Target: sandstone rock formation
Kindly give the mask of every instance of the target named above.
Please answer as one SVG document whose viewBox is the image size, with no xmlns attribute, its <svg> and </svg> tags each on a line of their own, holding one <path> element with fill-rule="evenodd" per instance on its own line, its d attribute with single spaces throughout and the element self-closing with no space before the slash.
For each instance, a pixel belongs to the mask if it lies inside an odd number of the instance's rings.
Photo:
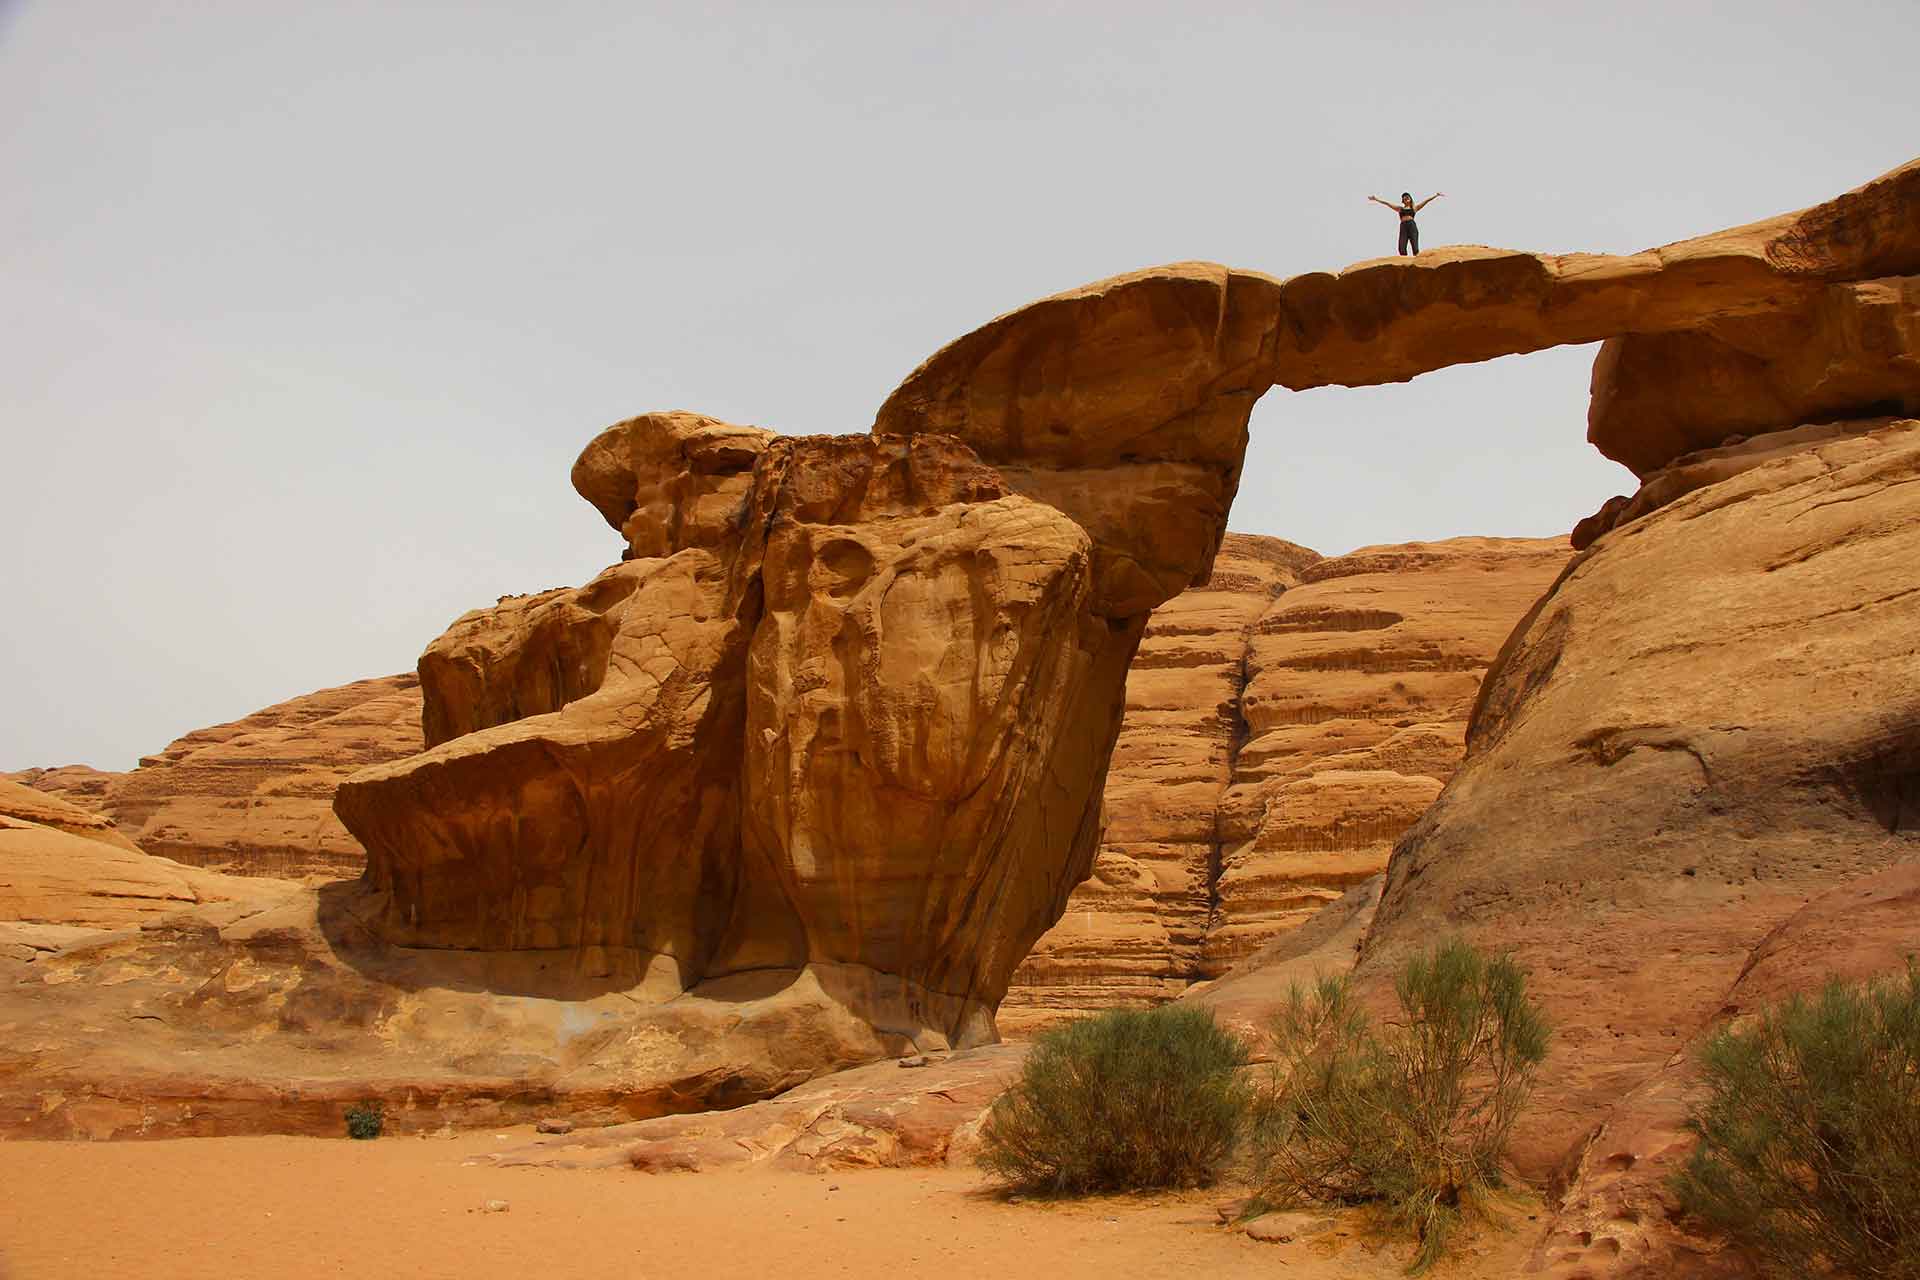
<svg viewBox="0 0 1920 1280">
<path fill-rule="evenodd" d="M 34 825 L 101 842 L 126 851 L 139 852 L 138 846 L 121 834 L 111 820 L 71 802 L 56 794 L 48 793 L 6 778 L 0 778 L 0 823 L 11 825 Z"/>
<path fill-rule="evenodd" d="M 1510 630 L 1562 568 L 1569 554 L 1561 541 L 1475 538 L 1371 548 L 1327 560 L 1269 540 L 1229 534 L 1211 580 L 1158 610 L 1128 678 L 1128 708 L 1106 788 L 1106 834 L 1092 878 L 1075 891 L 1061 922 L 1041 938 L 1015 978 L 1001 1017 L 1002 1029 L 1025 1030 L 1077 1012 L 1175 998 L 1191 983 L 1218 975 L 1356 884 L 1383 871 L 1393 843 L 1431 802 L 1460 760 L 1467 718 L 1483 672 Z"/>
<path fill-rule="evenodd" d="M 777 439 L 687 415 L 648 415 L 601 436 L 576 466 L 576 484 L 627 537 L 630 558 L 579 590 L 519 600 L 462 620 L 423 659 L 427 726 L 458 733 L 422 756 L 365 771 L 341 788 L 335 807 L 369 848 L 368 887 L 381 896 L 381 932 L 389 942 L 483 955 L 491 974 L 522 966 L 529 982 L 585 977 L 666 1000 L 742 973 L 769 987 L 817 976 L 880 1027 L 924 1046 L 987 1040 L 1008 976 L 1092 862 L 1100 783 L 1118 720 L 1117 692 L 1145 618 L 1104 616 L 1088 534 L 1058 510 L 1006 492 L 999 474 L 950 437 Z M 669 483 L 632 462 L 671 461 Z"/>
<path fill-rule="evenodd" d="M 1276 597 L 1318 555 L 1277 539 L 1228 534 L 1209 581 L 1180 595 L 1156 613 L 1126 679 L 1126 711 L 1103 796 L 1105 831 L 1092 876 L 1073 891 L 1062 919 L 1040 939 L 1015 975 L 1001 1018 L 1002 1029 L 1035 1027 L 1070 1013 L 1173 999 L 1195 978 L 1199 953 L 1211 921 L 1219 849 L 1217 818 L 1244 735 L 1241 710 L 1250 630 Z"/>
<path fill-rule="evenodd" d="M 1797 310 L 1726 318 L 1694 331 L 1618 337 L 1604 343 L 1594 369 L 1588 435 L 1597 448 L 1644 476 L 1682 454 L 1717 446 L 1731 436 L 1773 431 L 1788 425 L 1920 411 L 1920 276 L 1830 284 Z"/>
<path fill-rule="evenodd" d="M 1017 1074 L 1025 1055 L 1024 1046 L 999 1045 L 853 1068 L 828 1075 L 773 1098 L 726 1111 L 663 1117 L 584 1130 L 497 1152 L 491 1162 L 503 1166 L 566 1168 L 630 1167 L 647 1173 L 696 1172 L 756 1166 L 803 1172 L 937 1165 L 964 1162 L 977 1148 L 978 1127 L 991 1104 Z M 920 1064 L 904 1071 L 902 1063 Z"/>
<path fill-rule="evenodd" d="M 59 829 L 0 817 L 0 944 L 55 937 L 63 947 L 93 932 L 126 929 L 202 904 L 258 900 L 290 889 L 286 882 L 225 876 L 150 856 L 131 847 L 70 834 Z"/>
<path fill-rule="evenodd" d="M 66 801 L 88 812 L 99 813 L 100 805 L 112 783 L 125 775 L 120 773 L 99 770 L 86 765 L 68 765 L 49 768 L 37 767 L 11 773 L 0 773 L 0 779 L 22 785 Z"/>
<path fill-rule="evenodd" d="M 205 904 L 259 899 L 287 888 L 278 882 L 245 880 L 202 871 L 148 855 L 118 833 L 110 821 L 55 796 L 12 782 L 0 780 L 0 961 L 31 961 L 111 931 L 135 928 L 174 912 Z"/>
<path fill-rule="evenodd" d="M 1687 1047 L 1720 1017 L 1864 960 L 1920 947 L 1920 916 L 1886 905 L 1865 928 L 1876 883 L 1920 854 L 1920 601 L 1911 568 L 1920 552 L 1920 422 L 1884 420 L 1761 436 L 1675 468 L 1715 477 L 1612 529 L 1581 554 L 1516 631 L 1486 679 L 1469 731 L 1467 760 L 1444 794 L 1399 845 L 1359 973 L 1377 986 L 1406 953 L 1451 930 L 1517 953 L 1556 1023 L 1556 1041 L 1516 1149 L 1527 1173 L 1570 1187 L 1567 1232 L 1588 1232 L 1588 1246 L 1552 1252 L 1553 1265 L 1577 1274 L 1679 1264 L 1646 1260 L 1672 1245 L 1672 1225 L 1625 1210 L 1602 1231 L 1593 1205 L 1624 1202 L 1605 1186 L 1649 1151 L 1621 1147 L 1622 1164 L 1588 1152 L 1593 1134 L 1673 1134 Z M 1818 946 L 1788 938 L 1858 909 L 1860 933 L 1827 925 Z"/>
<path fill-rule="evenodd" d="M 1564 543 L 1546 540 L 1461 538 L 1440 542 L 1364 548 L 1308 567 L 1253 628 L 1242 707 L 1247 736 L 1219 815 L 1220 869 L 1215 888 L 1217 903 L 1198 974 L 1212 978 L 1383 868 L 1395 841 L 1432 802 L 1461 759 L 1466 721 L 1485 670 L 1511 630 L 1568 559 Z"/>
<path fill-rule="evenodd" d="M 1135 455 L 1180 460 L 1181 468 L 1162 482 L 1189 486 L 1188 505 L 1232 494 L 1240 459 L 1233 440 L 1255 398 L 1275 384 L 1292 389 L 1404 381 L 1429 370 L 1570 343 L 1696 330 L 1745 317 L 1805 313 L 1835 284 L 1920 274 L 1920 160 L 1818 206 L 1632 255 L 1542 255 L 1464 245 L 1281 280 L 1204 263 L 1183 263 L 1120 276 L 1031 304 L 992 322 L 937 353 L 888 398 L 875 424 L 877 433 L 948 432 L 971 442 L 989 462 L 1012 458 L 1045 474 L 1057 463 L 1110 467 L 1116 479 Z M 1151 575 L 1156 538 L 1181 546 L 1178 517 L 1132 538 L 1115 532 L 1116 552 Z M 1693 447 L 1641 447 L 1608 438 L 1601 448 L 1644 472 Z M 1070 485 L 1061 500 L 1084 508 L 1101 496 Z M 1169 434 L 1187 437 L 1169 451 Z"/>
<path fill-rule="evenodd" d="M 417 752 L 422 746 L 418 681 L 412 674 L 359 681 L 274 704 L 240 720 L 190 732 L 128 773 L 106 773 L 81 766 L 26 771 L 11 778 L 110 818 L 145 851 L 186 864 L 240 874 L 280 877 L 359 875 L 365 853 L 331 812 L 332 795 L 339 781 L 361 767 Z"/>
<path fill-rule="evenodd" d="M 368 876 L 247 913 L 211 909 L 33 961 L 0 995 L 0 1123 L 48 1132 L 151 1131 L 313 1121 L 354 1095 L 430 1101 L 470 1120 L 553 1101 L 636 1117 L 774 1094 L 839 1063 L 986 1040 L 1013 969 L 1092 868 L 1127 668 L 1152 608 L 1212 572 L 1255 398 L 1269 387 L 1378 382 L 1554 343 L 1688 330 L 1818 306 L 1832 286 L 1920 273 L 1919 164 L 1814 209 L 1626 258 L 1459 249 L 1286 280 L 1184 263 L 1103 282 L 1022 308 L 936 353 L 883 404 L 869 438 L 779 439 L 689 415 L 654 415 L 603 433 L 576 467 L 576 486 L 623 534 L 623 562 L 580 589 L 512 601 L 458 624 L 423 663 L 428 751 L 355 774 L 334 805 L 368 850 Z M 1469 764 L 1399 849 L 1360 972 L 1372 981 L 1416 941 L 1517 904 L 1522 950 L 1576 952 L 1542 982 L 1581 1064 L 1527 1136 L 1532 1168 L 1546 1168 L 1724 992 L 1747 926 L 1898 856 L 1911 806 L 1904 651 L 1908 449 L 1888 425 L 1764 462 L 1601 532 L 1499 658 L 1472 722 Z M 1253 845 L 1246 900 L 1283 921 L 1301 847 L 1387 838 L 1453 745 L 1427 711 L 1468 684 L 1469 648 L 1411 643 L 1390 737 L 1341 678 L 1360 650 L 1336 623 L 1366 603 L 1348 599 L 1301 617 L 1299 660 L 1272 664 L 1270 705 L 1357 721 L 1347 766 L 1310 767 L 1277 717 L 1247 762 L 1281 844 Z M 1373 804 L 1372 815 L 1323 838 L 1288 788 Z M 138 1026 L 108 1057 L 73 1033 L 76 1022 Z M 1682 975 L 1634 976 L 1662 946 L 1694 963 Z M 1671 442 L 1634 453 L 1644 471 L 1673 461 Z M 1399 789 L 1329 775 L 1395 773 Z"/>
</svg>

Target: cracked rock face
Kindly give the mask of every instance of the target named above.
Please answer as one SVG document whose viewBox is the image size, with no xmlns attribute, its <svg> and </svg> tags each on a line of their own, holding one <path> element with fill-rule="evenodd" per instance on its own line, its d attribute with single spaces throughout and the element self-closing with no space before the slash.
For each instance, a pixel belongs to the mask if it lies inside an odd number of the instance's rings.
<svg viewBox="0 0 1920 1280">
<path fill-rule="evenodd" d="M 1105 832 L 1093 875 L 1075 890 L 1060 921 L 1034 945 L 999 1013 L 1002 1030 L 1017 1032 L 1090 1011 L 1175 998 L 1195 982 L 1218 977 L 1384 868 L 1394 843 L 1428 806 L 1458 765 L 1479 679 L 1512 628 L 1563 568 L 1570 554 L 1564 540 L 1470 538 L 1366 548 L 1326 558 L 1280 540 L 1229 533 L 1210 579 L 1157 610 L 1126 680 L 1127 709 L 1105 790 Z"/>
</svg>

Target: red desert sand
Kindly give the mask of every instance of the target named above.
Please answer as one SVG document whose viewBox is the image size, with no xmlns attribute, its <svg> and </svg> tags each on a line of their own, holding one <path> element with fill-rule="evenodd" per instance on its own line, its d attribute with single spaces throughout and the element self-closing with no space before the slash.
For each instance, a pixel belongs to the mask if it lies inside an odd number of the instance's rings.
<svg viewBox="0 0 1920 1280">
<path fill-rule="evenodd" d="M 385 1138 L 371 1142 L 271 1136 L 120 1143 L 0 1142 L 0 1274 L 11 1280 L 115 1276 L 160 1280 L 271 1276 L 280 1280 L 378 1275 L 389 1280 L 485 1280 L 489 1277 L 780 1277 L 784 1279 L 967 1271 L 993 1275 L 1045 1275 L 1051 1280 L 1211 1276 L 1386 1277 L 1399 1275 L 1405 1259 L 1353 1234 L 1271 1245 L 1221 1226 L 1216 1207 L 1237 1194 L 1227 1189 L 1056 1202 L 999 1200 L 974 1169 L 883 1170 L 817 1175 L 778 1171 L 656 1175 L 493 1166 L 488 1151 L 534 1140 L 530 1127 L 449 1138 Z M 1515 1230 L 1484 1240 L 1474 1261 L 1494 1268 L 1523 1256 L 1530 1234 Z"/>
</svg>

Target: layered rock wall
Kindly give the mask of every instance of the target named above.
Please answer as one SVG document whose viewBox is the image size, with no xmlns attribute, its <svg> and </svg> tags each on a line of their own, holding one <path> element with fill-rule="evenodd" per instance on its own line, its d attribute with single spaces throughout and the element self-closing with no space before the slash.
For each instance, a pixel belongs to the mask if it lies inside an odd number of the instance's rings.
<svg viewBox="0 0 1920 1280">
<path fill-rule="evenodd" d="M 1319 556 L 1280 539 L 1229 534 L 1207 582 L 1187 591 L 1156 612 L 1126 679 L 1126 710 L 1103 795 L 1104 835 L 1092 876 L 1073 891 L 1062 919 L 1042 937 L 1016 973 L 1000 1018 L 1003 1029 L 1023 1029 L 1071 1012 L 1153 1003 L 1176 997 L 1192 980 L 1213 913 L 1213 889 L 1218 870 L 1217 816 L 1245 735 L 1241 709 L 1249 634 L 1263 612 Z"/>
<path fill-rule="evenodd" d="M 1385 867 L 1392 845 L 1439 793 L 1464 751 L 1465 724 L 1484 671 L 1513 627 L 1563 567 L 1570 553 L 1561 540 L 1473 538 L 1362 549 L 1344 557 L 1321 558 L 1276 540 L 1229 535 L 1211 581 L 1158 610 L 1127 681 L 1128 708 L 1106 787 L 1104 838 L 1092 878 L 1074 891 L 1061 922 L 1041 938 L 1017 974 L 1002 1016 L 1003 1029 L 1025 1030 L 1077 1011 L 1155 1003 L 1220 974 Z"/>
<path fill-rule="evenodd" d="M 1248 735 L 1219 815 L 1220 865 L 1214 914 L 1196 976 L 1213 978 L 1383 868 L 1394 843 L 1439 794 L 1463 754 L 1466 722 L 1486 668 L 1511 630 L 1565 565 L 1569 551 L 1561 540 L 1462 538 L 1440 542 L 1371 547 L 1315 564 L 1261 616 L 1251 635 L 1243 709 Z"/>
<path fill-rule="evenodd" d="M 364 851 L 334 815 L 331 798 L 340 781 L 362 767 L 414 753 L 422 747 L 420 685 L 413 675 L 357 681 L 269 706 L 242 719 L 190 732 L 127 773 L 108 773 L 77 766 L 12 774 L 12 779 L 106 817 L 146 852 L 189 865 L 237 874 L 282 877 L 358 875 L 365 863 Z"/>
<path fill-rule="evenodd" d="M 517 601 L 466 620 L 438 646 L 422 695 L 431 749 L 354 775 L 334 805 L 368 850 L 367 877 L 224 921 L 208 911 L 42 961 L 0 995 L 0 1123 L 82 1128 L 106 1086 L 133 1111 L 170 1086 L 175 1123 L 235 1110 L 260 1072 L 319 1071 L 330 1097 L 566 1096 L 632 1114 L 736 1103 L 905 1046 L 986 1040 L 1013 968 L 1091 869 L 1128 666 L 1152 608 L 1210 574 L 1238 479 L 1250 406 L 1267 387 L 1376 382 L 1561 342 L 1711 329 L 1717 342 L 1758 317 L 1818 313 L 1836 288 L 1920 273 L 1919 164 L 1821 206 L 1628 258 L 1458 249 L 1284 281 L 1201 263 L 1135 273 L 1032 304 L 937 352 L 884 403 L 870 437 L 782 440 L 683 414 L 622 423 L 583 453 L 575 485 L 623 535 L 623 562 L 581 589 Z M 1603 1115 L 1713 1016 L 1766 920 L 1906 859 L 1915 820 L 1910 644 L 1911 422 L 1751 443 L 1766 456 L 1676 454 L 1694 431 L 1623 413 L 1605 446 L 1647 475 L 1501 650 L 1472 715 L 1466 764 L 1397 849 L 1357 975 L 1376 998 L 1399 958 L 1449 929 L 1520 950 L 1562 1026 L 1566 1072 L 1521 1136 L 1533 1172 L 1569 1169 Z M 1248 741 L 1232 765 L 1217 893 L 1276 928 L 1351 877 L 1438 781 L 1456 741 L 1447 719 L 1482 660 L 1466 633 L 1406 634 L 1353 567 L 1286 592 L 1249 660 Z M 1883 410 L 1881 381 L 1849 381 L 1873 344 L 1832 339 L 1821 360 L 1791 373 L 1838 420 Z M 137 1029 L 136 1047 L 99 1046 L 73 1030 L 108 1023 Z"/>
</svg>

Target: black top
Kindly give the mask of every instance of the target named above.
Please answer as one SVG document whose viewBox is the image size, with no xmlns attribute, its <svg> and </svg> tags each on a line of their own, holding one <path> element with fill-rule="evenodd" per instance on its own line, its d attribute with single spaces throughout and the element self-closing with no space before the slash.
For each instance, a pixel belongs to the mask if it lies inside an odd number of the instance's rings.
<svg viewBox="0 0 1920 1280">
<path fill-rule="evenodd" d="M 1402 221 L 1411 221 L 1415 218 L 1416 211 L 1415 206 L 1408 204 L 1404 204 L 1396 207 Z"/>
</svg>

